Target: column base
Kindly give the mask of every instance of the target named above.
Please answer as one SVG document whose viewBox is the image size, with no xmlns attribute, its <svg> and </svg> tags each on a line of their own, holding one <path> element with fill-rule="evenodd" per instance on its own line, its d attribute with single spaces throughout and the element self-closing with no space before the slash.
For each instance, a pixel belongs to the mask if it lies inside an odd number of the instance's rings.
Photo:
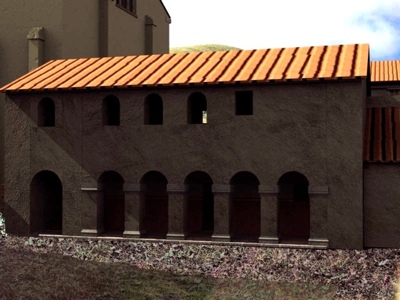
<svg viewBox="0 0 400 300">
<path fill-rule="evenodd" d="M 224 235 L 212 235 L 211 240 L 214 241 L 226 242 L 230 242 L 231 240 L 230 236 Z"/>
<path fill-rule="evenodd" d="M 258 242 L 261 243 L 274 244 L 278 244 L 279 242 L 279 241 L 278 237 L 270 236 L 260 236 Z"/>
<path fill-rule="evenodd" d="M 123 233 L 123 237 L 128 238 L 140 238 L 140 232 L 138 231 L 124 231 Z"/>
<path fill-rule="evenodd" d="M 81 231 L 81 235 L 86 236 L 97 236 L 101 233 L 96 229 L 82 229 Z"/>
<path fill-rule="evenodd" d="M 184 234 L 176 233 L 168 233 L 166 237 L 166 239 L 173 240 L 184 240 L 185 238 Z"/>
<path fill-rule="evenodd" d="M 310 245 L 314 245 L 323 246 L 327 248 L 329 247 L 329 241 L 328 239 L 320 238 L 309 238 L 308 240 L 308 244 Z"/>
</svg>

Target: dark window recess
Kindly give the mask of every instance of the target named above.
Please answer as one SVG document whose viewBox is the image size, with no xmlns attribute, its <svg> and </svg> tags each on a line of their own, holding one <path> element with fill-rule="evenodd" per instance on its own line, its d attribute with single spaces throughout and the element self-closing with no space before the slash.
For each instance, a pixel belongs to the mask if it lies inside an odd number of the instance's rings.
<svg viewBox="0 0 400 300">
<path fill-rule="evenodd" d="M 145 124 L 154 125 L 159 125 L 163 124 L 163 104 L 162 99 L 159 95 L 155 94 L 150 94 L 152 95 L 147 96 L 145 100 L 145 108 L 144 110 L 145 114 L 144 118 Z"/>
<path fill-rule="evenodd" d="M 102 109 L 103 121 L 103 125 L 107 126 L 119 126 L 120 124 L 120 105 L 119 100 L 117 97 L 113 96 L 108 96 L 103 100 Z"/>
<path fill-rule="evenodd" d="M 117 7 L 119 7 L 135 15 L 136 15 L 136 0 L 117 0 L 116 3 Z"/>
<path fill-rule="evenodd" d="M 236 115 L 253 115 L 253 92 L 251 91 L 236 91 L 235 94 L 236 111 Z"/>
<path fill-rule="evenodd" d="M 389 90 L 389 94 L 392 95 L 399 95 L 400 93 L 400 89 L 392 89 L 394 90 Z"/>
<path fill-rule="evenodd" d="M 188 103 L 187 111 L 188 113 L 188 123 L 191 124 L 202 124 L 207 122 L 205 116 L 207 112 L 207 102 L 205 96 L 201 93 L 194 93 L 189 96 Z"/>
<path fill-rule="evenodd" d="M 54 127 L 55 125 L 55 105 L 53 100 L 49 98 L 44 98 L 39 102 L 38 109 L 38 126 L 43 127 Z"/>
</svg>

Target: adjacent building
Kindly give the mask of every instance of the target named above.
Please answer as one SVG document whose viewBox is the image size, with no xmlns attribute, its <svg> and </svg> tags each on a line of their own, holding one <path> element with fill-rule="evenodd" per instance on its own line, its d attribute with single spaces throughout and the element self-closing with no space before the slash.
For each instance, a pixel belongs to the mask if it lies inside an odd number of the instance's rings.
<svg viewBox="0 0 400 300">
<path fill-rule="evenodd" d="M 44 63 L 54 59 L 81 58 L 135 55 L 144 54 L 169 53 L 169 26 L 171 19 L 161 0 L 14 0 L 10 1 L 0 1 L 0 82 L 1 86 L 19 77 Z M 3 167 L 4 153 L 4 130 L 0 127 L 0 184 L 4 181 Z M 4 124 L 4 96 L 0 95 L 0 123 Z"/>
<path fill-rule="evenodd" d="M 400 197 L 400 191 L 398 183 L 400 179 L 400 171 L 399 167 L 400 157 L 400 115 L 400 60 L 395 61 L 381 61 L 371 62 L 371 96 L 367 100 L 366 124 L 365 131 L 364 156 L 364 223 L 366 234 L 364 240 L 366 247 L 387 247 L 400 248 L 400 223 L 399 219 L 400 211 L 399 201 Z"/>
</svg>

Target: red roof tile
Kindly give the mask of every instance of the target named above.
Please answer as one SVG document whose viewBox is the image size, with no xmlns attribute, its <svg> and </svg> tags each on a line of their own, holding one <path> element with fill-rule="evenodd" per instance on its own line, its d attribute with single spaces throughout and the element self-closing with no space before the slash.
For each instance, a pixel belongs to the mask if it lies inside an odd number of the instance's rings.
<svg viewBox="0 0 400 300">
<path fill-rule="evenodd" d="M 335 79 L 339 78 L 350 79 L 367 76 L 369 49 L 367 44 L 325 46 L 255 50 L 238 50 L 182 54 L 142 55 L 138 56 L 56 60 L 51 61 L 0 89 L 4 92 L 78 89 L 101 88 L 120 88 L 150 86 L 162 86 L 200 84 L 216 84 L 245 83 L 296 80 L 306 80 Z"/>
<path fill-rule="evenodd" d="M 400 140 L 400 107 L 376 107 L 372 108 L 367 108 L 365 128 L 364 149 L 364 161 L 369 162 L 380 162 L 385 163 L 396 162 L 400 162 L 400 143 L 396 143 Z"/>
<path fill-rule="evenodd" d="M 392 60 L 390 61 L 373 61 L 370 63 L 371 67 L 371 81 L 374 82 L 383 82 L 400 81 L 400 60 Z"/>
</svg>

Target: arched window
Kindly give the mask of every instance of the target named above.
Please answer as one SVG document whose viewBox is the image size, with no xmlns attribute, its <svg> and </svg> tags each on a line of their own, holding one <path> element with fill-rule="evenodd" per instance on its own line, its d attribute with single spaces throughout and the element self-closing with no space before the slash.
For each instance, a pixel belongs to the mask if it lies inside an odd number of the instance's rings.
<svg viewBox="0 0 400 300">
<path fill-rule="evenodd" d="M 190 240 L 191 237 L 210 240 L 214 229 L 214 197 L 212 191 L 212 186 L 213 182 L 211 178 L 206 172 L 196 171 L 191 173 L 186 177 L 185 182 L 187 189 L 185 212 L 186 217 L 185 220 L 185 232 Z"/>
<path fill-rule="evenodd" d="M 41 99 L 38 105 L 38 126 L 41 127 L 54 127 L 55 125 L 55 105 L 53 100 L 49 98 L 45 98 Z"/>
<path fill-rule="evenodd" d="M 62 234 L 63 199 L 62 194 L 62 184 L 58 176 L 54 173 L 50 171 L 41 171 L 34 176 L 31 182 L 30 191 L 30 229 L 31 233 L 47 233 Z"/>
<path fill-rule="evenodd" d="M 281 240 L 296 241 L 302 241 L 307 242 L 310 230 L 310 213 L 309 202 L 308 187 L 309 183 L 306 177 L 300 173 L 292 171 L 293 172 L 288 172 L 282 175 L 278 182 L 279 188 L 278 225 L 278 235 Z"/>
<path fill-rule="evenodd" d="M 233 240 L 257 242 L 260 235 L 261 218 L 260 217 L 260 198 L 258 188 L 260 183 L 257 177 L 253 174 L 246 171 L 235 173 L 235 175 L 230 179 L 231 191 L 231 201 L 230 210 L 231 214 L 230 218 L 231 222 L 230 227 L 230 233 Z"/>
<path fill-rule="evenodd" d="M 103 99 L 102 108 L 102 117 L 103 125 L 107 126 L 116 126 L 120 125 L 120 103 L 118 98 L 112 95 L 110 95 Z"/>
<path fill-rule="evenodd" d="M 144 118 L 145 124 L 154 125 L 158 125 L 163 124 L 163 105 L 162 98 L 157 94 L 151 94 L 146 97 L 145 101 L 144 114 Z"/>
<path fill-rule="evenodd" d="M 168 232 L 168 208 L 167 179 L 162 173 L 155 171 L 150 171 L 143 176 L 141 180 L 142 192 L 142 197 L 143 195 L 141 206 L 144 214 L 142 218 L 143 222 L 141 222 L 140 227 L 141 237 L 161 238 L 165 239 Z"/>
<path fill-rule="evenodd" d="M 187 106 L 187 118 L 188 124 L 200 124 L 207 123 L 207 102 L 206 98 L 203 93 L 197 92 L 191 94 L 188 99 Z"/>
</svg>

